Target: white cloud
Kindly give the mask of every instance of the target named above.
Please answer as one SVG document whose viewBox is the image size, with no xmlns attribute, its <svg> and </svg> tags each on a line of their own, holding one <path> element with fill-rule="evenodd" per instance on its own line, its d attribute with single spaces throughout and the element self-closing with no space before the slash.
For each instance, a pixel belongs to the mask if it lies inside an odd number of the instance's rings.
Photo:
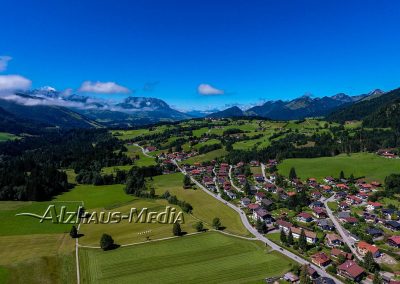
<svg viewBox="0 0 400 284">
<path fill-rule="evenodd" d="M 28 79 L 22 76 L 18 75 L 0 75 L 0 91 L 7 91 L 24 90 L 29 89 L 31 85 L 31 81 Z"/>
<path fill-rule="evenodd" d="M 200 84 L 197 89 L 198 93 L 202 95 L 220 95 L 224 94 L 224 90 L 218 89 L 208 84 Z"/>
<path fill-rule="evenodd" d="M 13 59 L 11 58 L 13 57 L 7 56 L 0 56 L 0 72 L 3 71 L 5 71 L 7 68 L 8 62 Z"/>
<path fill-rule="evenodd" d="M 104 94 L 125 93 L 130 93 L 130 90 L 127 88 L 119 85 L 114 82 L 101 82 L 97 81 L 97 82 L 86 81 L 84 82 L 83 82 L 79 90 L 81 92 L 99 93 Z"/>
</svg>

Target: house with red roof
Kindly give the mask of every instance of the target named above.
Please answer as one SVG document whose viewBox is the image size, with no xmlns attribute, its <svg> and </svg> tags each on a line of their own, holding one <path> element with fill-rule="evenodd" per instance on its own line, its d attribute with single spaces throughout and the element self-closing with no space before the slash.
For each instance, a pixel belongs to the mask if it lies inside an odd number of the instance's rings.
<svg viewBox="0 0 400 284">
<path fill-rule="evenodd" d="M 357 282 L 361 281 L 365 273 L 364 269 L 358 265 L 355 261 L 351 260 L 347 260 L 347 261 L 337 267 L 337 270 L 338 274 L 344 277 L 354 281 Z"/>
<path fill-rule="evenodd" d="M 319 219 L 323 218 L 327 218 L 327 213 L 325 209 L 326 208 L 318 207 L 314 207 L 313 209 L 313 213 L 315 217 Z"/>
<path fill-rule="evenodd" d="M 264 192 L 258 192 L 255 194 L 255 198 L 257 202 L 261 202 L 263 198 L 264 199 L 266 195 Z"/>
<path fill-rule="evenodd" d="M 280 230 L 282 230 L 287 234 L 289 231 L 293 226 L 293 224 L 289 222 L 288 222 L 280 219 L 275 222 L 278 226 Z"/>
<path fill-rule="evenodd" d="M 364 256 L 368 253 L 366 252 L 371 252 L 374 257 L 379 257 L 380 255 L 380 253 L 379 248 L 364 241 L 360 241 L 357 245 L 357 251 L 363 256 Z"/>
<path fill-rule="evenodd" d="M 326 240 L 326 244 L 331 247 L 334 247 L 343 245 L 343 242 L 342 238 L 338 235 L 334 233 L 328 233 L 325 238 Z"/>
<path fill-rule="evenodd" d="M 378 202 L 373 202 L 369 201 L 367 207 L 365 208 L 369 211 L 371 211 L 382 208 L 382 204 Z"/>
<path fill-rule="evenodd" d="M 311 258 L 312 262 L 318 266 L 324 267 L 328 265 L 331 261 L 329 257 L 323 252 L 319 252 L 311 256 Z"/>
<path fill-rule="evenodd" d="M 308 223 L 313 221 L 313 218 L 311 214 L 306 212 L 302 212 L 297 215 L 297 220 L 301 222 L 305 222 Z"/>
<path fill-rule="evenodd" d="M 391 246 L 395 247 L 400 248 L 400 236 L 393 236 L 389 238 L 388 237 L 387 243 Z"/>
<path fill-rule="evenodd" d="M 353 259 L 353 254 L 345 252 L 343 250 L 336 248 L 332 248 L 332 249 L 330 253 L 331 257 L 335 259 L 337 259 L 340 255 L 341 257 L 341 255 L 345 257 L 345 259 L 349 260 Z"/>
<path fill-rule="evenodd" d="M 359 198 L 353 195 L 350 195 L 346 197 L 346 201 L 348 205 L 358 205 L 362 203 L 362 199 Z"/>
</svg>

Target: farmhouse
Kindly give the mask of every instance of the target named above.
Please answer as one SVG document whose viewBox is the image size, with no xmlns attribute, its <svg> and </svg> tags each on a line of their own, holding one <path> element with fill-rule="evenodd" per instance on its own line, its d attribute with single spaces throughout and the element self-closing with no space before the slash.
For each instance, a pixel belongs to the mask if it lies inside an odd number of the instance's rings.
<svg viewBox="0 0 400 284">
<path fill-rule="evenodd" d="M 306 238 L 307 242 L 312 244 L 316 243 L 317 239 L 317 237 L 316 233 L 312 232 L 308 230 L 303 229 L 306 236 Z M 300 236 L 302 228 L 293 227 L 291 229 L 293 236 L 293 238 L 298 239 Z"/>
<path fill-rule="evenodd" d="M 312 215 L 306 212 L 301 212 L 301 213 L 297 215 L 297 220 L 301 222 L 306 222 L 306 223 L 314 221 L 313 220 Z"/>
</svg>

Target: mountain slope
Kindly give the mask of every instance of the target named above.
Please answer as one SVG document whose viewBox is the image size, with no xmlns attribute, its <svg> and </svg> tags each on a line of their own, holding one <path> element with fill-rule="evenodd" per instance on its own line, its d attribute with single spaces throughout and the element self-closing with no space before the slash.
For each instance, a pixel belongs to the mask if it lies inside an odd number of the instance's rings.
<svg viewBox="0 0 400 284">
<path fill-rule="evenodd" d="M 352 120 L 362 120 L 366 118 L 372 114 L 378 111 L 382 108 L 389 107 L 391 103 L 395 103 L 396 100 L 400 98 L 400 88 L 389 92 L 382 94 L 377 95 L 377 93 L 372 94 L 372 98 L 368 97 L 352 105 L 341 108 L 333 112 L 327 117 L 329 120 L 341 122 Z"/>
<path fill-rule="evenodd" d="M 244 116 L 244 114 L 242 110 L 238 107 L 236 106 L 232 106 L 234 107 L 231 107 L 222 111 L 216 112 L 211 114 L 206 117 L 208 118 L 222 118 L 237 117 Z"/>
<path fill-rule="evenodd" d="M 86 128 L 101 127 L 101 125 L 80 114 L 62 106 L 48 105 L 24 105 L 11 100 L 0 99 L 0 107 L 5 110 L 16 118 L 27 121 L 31 121 L 40 124 L 64 128 Z M 15 99 L 18 99 L 22 101 L 27 99 L 32 100 L 32 98 L 24 94 L 15 94 Z"/>
</svg>

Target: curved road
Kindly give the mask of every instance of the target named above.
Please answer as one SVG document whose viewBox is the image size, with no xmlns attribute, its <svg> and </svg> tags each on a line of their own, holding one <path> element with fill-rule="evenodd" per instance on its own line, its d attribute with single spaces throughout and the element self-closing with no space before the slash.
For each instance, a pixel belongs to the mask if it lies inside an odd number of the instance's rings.
<svg viewBox="0 0 400 284">
<path fill-rule="evenodd" d="M 296 255 L 282 247 L 278 246 L 278 245 L 271 241 L 261 234 L 252 226 L 248 220 L 246 215 L 243 210 L 236 206 L 226 201 L 219 196 L 214 194 L 205 188 L 205 187 L 192 177 L 190 176 L 191 180 L 201 189 L 208 194 L 212 196 L 221 202 L 222 202 L 237 212 L 239 215 L 243 224 L 247 229 L 250 232 L 259 240 L 263 242 L 274 250 L 276 250 L 288 257 L 301 264 L 308 264 L 318 272 L 320 276 L 325 277 L 329 277 L 333 279 L 337 283 L 342 283 L 341 281 L 335 278 L 326 272 L 323 268 L 319 267 Z M 181 172 L 186 175 L 186 173 L 178 164 L 174 159 L 173 162 Z"/>
</svg>

